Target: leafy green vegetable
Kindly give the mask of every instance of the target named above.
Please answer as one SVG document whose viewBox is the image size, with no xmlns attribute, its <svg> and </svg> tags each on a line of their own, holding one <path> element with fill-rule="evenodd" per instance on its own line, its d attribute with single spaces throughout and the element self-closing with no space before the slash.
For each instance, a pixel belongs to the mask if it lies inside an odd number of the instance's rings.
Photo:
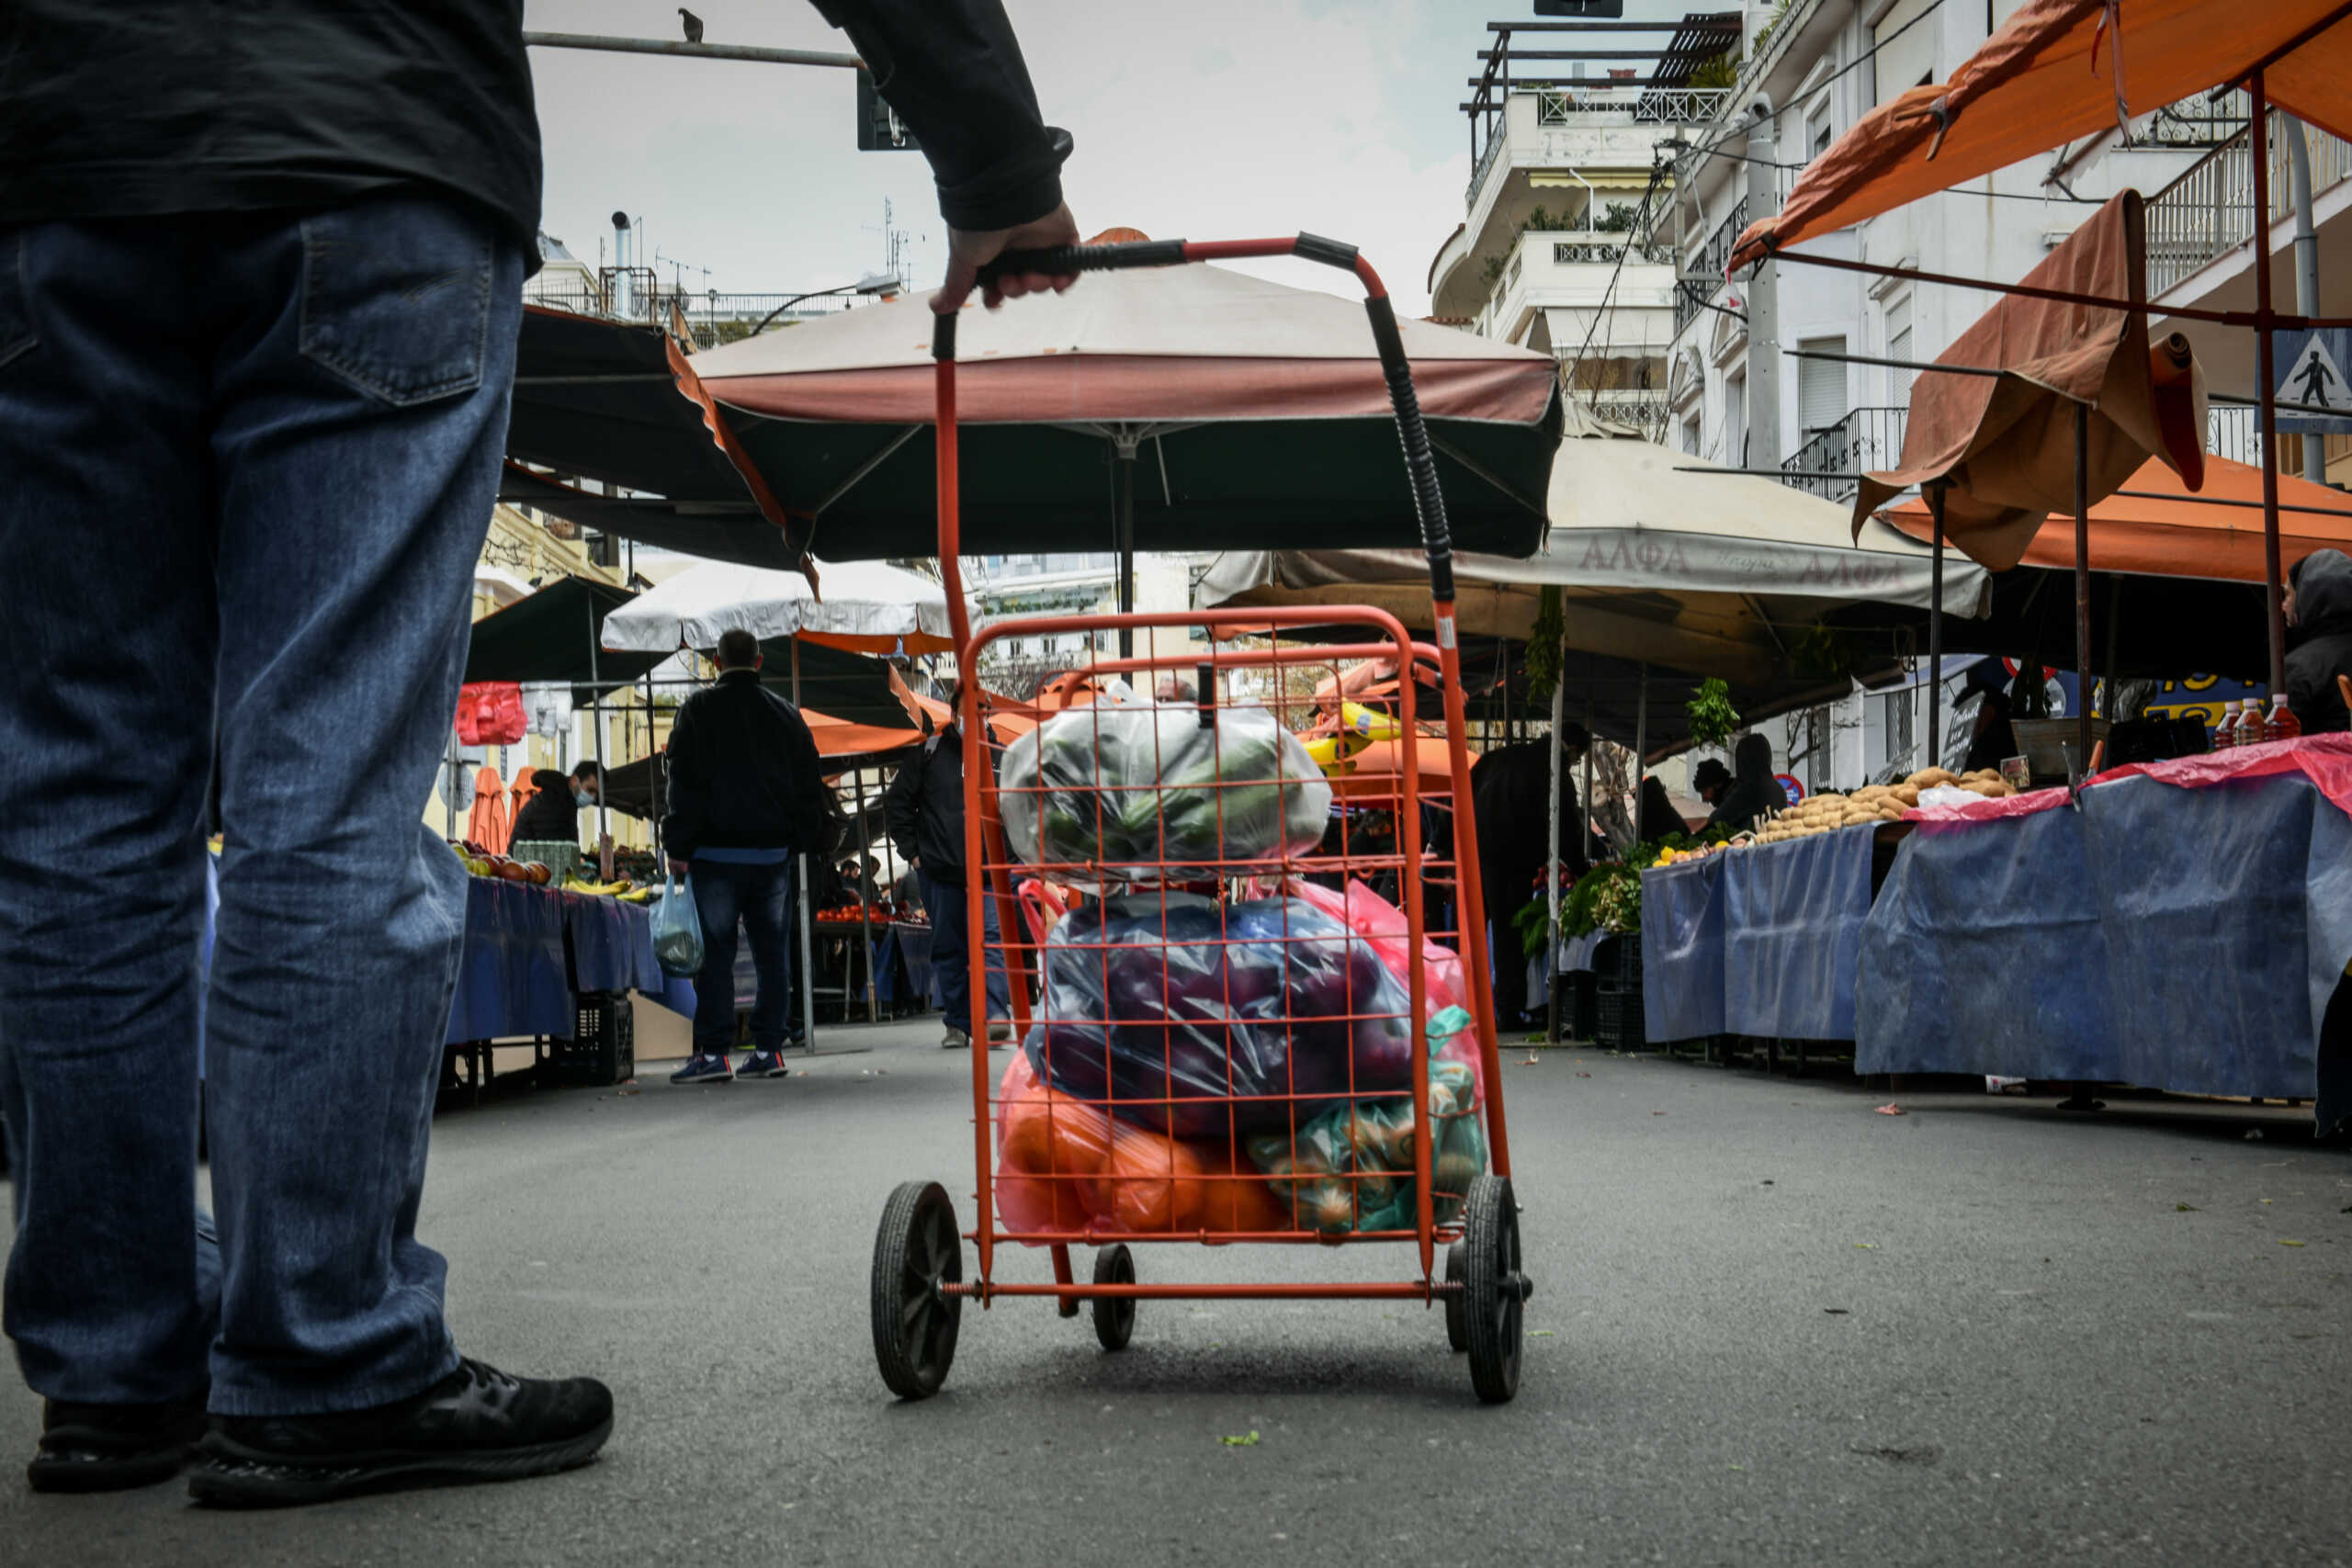
<svg viewBox="0 0 2352 1568">
<path fill-rule="evenodd" d="M 1730 702 L 1727 684 L 1723 679 L 1711 677 L 1704 681 L 1686 705 L 1691 743 L 1700 746 L 1721 746 L 1729 740 L 1740 725 L 1739 716 Z"/>
</svg>

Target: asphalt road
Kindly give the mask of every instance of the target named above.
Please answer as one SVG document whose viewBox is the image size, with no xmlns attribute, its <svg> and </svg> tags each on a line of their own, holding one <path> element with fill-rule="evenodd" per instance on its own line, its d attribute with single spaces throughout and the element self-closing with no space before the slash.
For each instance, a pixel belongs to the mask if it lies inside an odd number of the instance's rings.
<svg viewBox="0 0 2352 1568">
<path fill-rule="evenodd" d="M 2071 1120 L 2040 1101 L 1912 1096 L 1899 1119 L 1854 1085 L 1574 1051 L 1506 1068 L 1527 1251 L 1539 1282 L 1520 1399 L 1481 1408 L 1435 1314 L 1415 1305 L 1144 1303 L 1133 1348 L 1114 1357 L 1037 1302 L 968 1312 L 948 1388 L 925 1404 L 893 1404 L 873 1369 L 865 1298 L 875 1221 L 895 1181 L 938 1177 L 970 1215 L 968 1062 L 909 1027 L 790 1079 L 681 1091 L 650 1073 L 641 1092 L 536 1091 L 445 1114 L 437 1126 L 424 1234 L 451 1257 L 451 1314 L 468 1351 L 521 1372 L 592 1371 L 615 1385 L 621 1421 L 600 1464 L 553 1481 L 369 1499 L 293 1514 L 241 1517 L 192 1510 L 175 1486 L 107 1499 L 40 1498 L 0 1483 L 0 1562 L 35 1564 L 1104 1563 L 1623 1563 L 2344 1562 L 2352 1556 L 2352 1156 L 2310 1145 L 2294 1113 L 2169 1102 Z M 1402 1250 L 1146 1249 L 1145 1279 L 1403 1276 Z M 30 1453 L 38 1403 L 14 1384 L 0 1392 L 0 1453 Z M 1045 1278 L 1042 1254 L 1003 1259 L 1002 1278 Z"/>
</svg>

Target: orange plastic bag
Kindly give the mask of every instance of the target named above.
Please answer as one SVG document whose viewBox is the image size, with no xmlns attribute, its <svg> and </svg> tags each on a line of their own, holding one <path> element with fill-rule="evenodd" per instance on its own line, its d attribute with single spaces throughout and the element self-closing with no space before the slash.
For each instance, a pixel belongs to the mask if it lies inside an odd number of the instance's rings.
<svg viewBox="0 0 2352 1568">
<path fill-rule="evenodd" d="M 1055 1091 L 1040 1081 L 1024 1051 L 1016 1051 L 1003 1074 L 998 1095 L 998 1166 L 994 1187 L 1000 1222 L 1010 1230 L 1084 1232 L 1088 1227 L 1130 1234 L 1279 1231 L 1294 1228 L 1284 1207 L 1250 1164 L 1225 1142 L 1182 1140 L 1112 1119 L 1099 1107 Z"/>
</svg>

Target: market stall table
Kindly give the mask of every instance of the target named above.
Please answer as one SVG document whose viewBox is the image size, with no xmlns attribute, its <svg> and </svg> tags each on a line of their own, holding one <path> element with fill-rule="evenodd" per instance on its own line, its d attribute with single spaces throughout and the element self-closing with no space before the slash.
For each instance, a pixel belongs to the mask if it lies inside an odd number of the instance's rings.
<svg viewBox="0 0 2352 1568">
<path fill-rule="evenodd" d="M 2183 1093 L 2316 1100 L 2315 1121 L 2324 1134 L 2352 1114 L 2352 1059 L 2322 1052 L 2321 1025 L 2352 953 L 2352 737 L 2324 736 L 2124 770 L 2093 780 L 2072 807 L 2063 791 L 2047 791 L 1925 823 L 1902 852 L 1865 927 L 1859 962 L 1858 1071 L 1982 1074 L 2076 1082 L 2118 1082 Z"/>
</svg>

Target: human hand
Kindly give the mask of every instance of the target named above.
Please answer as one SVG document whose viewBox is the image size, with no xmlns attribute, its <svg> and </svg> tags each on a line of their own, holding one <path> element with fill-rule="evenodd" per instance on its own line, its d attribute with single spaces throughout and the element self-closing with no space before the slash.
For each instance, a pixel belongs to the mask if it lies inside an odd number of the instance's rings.
<svg viewBox="0 0 2352 1568">
<path fill-rule="evenodd" d="M 1074 217 L 1065 202 L 1045 217 L 1012 229 L 996 231 L 949 231 L 950 255 L 944 280 L 930 302 L 935 313 L 947 314 L 960 308 L 978 283 L 978 268 L 1005 252 L 1078 244 L 1080 239 Z M 1056 275 L 1029 273 L 1002 276 L 983 289 L 984 305 L 995 310 L 1004 299 L 1051 290 L 1060 293 L 1076 281 L 1076 274 Z"/>
</svg>

